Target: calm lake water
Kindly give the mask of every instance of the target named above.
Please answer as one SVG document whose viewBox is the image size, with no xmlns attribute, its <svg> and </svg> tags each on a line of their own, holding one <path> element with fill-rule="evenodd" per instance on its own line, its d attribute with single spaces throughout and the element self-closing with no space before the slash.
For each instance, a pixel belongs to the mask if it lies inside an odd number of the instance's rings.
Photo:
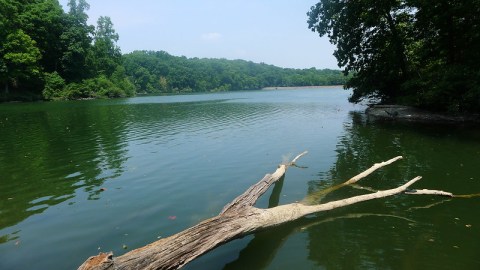
<svg viewBox="0 0 480 270">
<path fill-rule="evenodd" d="M 339 183 L 378 162 L 403 154 L 404 159 L 362 180 L 361 185 L 377 189 L 395 187 L 418 175 L 425 177 L 415 187 L 447 190 L 457 194 L 480 193 L 480 128 L 471 126 L 429 125 L 371 122 L 363 114 L 364 107 L 346 102 L 350 93 L 339 88 L 332 88 L 241 92 L 196 95 L 141 97 L 126 99 L 0 105 L 0 269 L 75 269 L 89 256 L 102 251 L 112 251 L 117 255 L 178 232 L 218 213 L 223 206 L 275 168 L 280 163 L 305 150 L 310 152 L 298 162 L 307 169 L 290 168 L 283 183 L 260 199 L 256 206 L 266 207 L 298 201 L 326 187 Z M 467 199 L 400 195 L 395 197 L 366 202 L 316 215 L 228 243 L 187 265 L 188 269 L 480 269 L 480 198 Z M 368 192 L 360 189 L 346 187 L 317 200 L 323 202 Z"/>
</svg>

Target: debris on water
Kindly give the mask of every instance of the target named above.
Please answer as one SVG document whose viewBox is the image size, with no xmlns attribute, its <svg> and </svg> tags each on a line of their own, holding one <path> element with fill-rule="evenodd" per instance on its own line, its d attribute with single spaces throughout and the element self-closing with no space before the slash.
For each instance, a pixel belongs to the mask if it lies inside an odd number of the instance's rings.
<svg viewBox="0 0 480 270">
<path fill-rule="evenodd" d="M 466 223 L 465 227 L 469 228 L 473 226 L 471 224 L 467 224 Z"/>
<path fill-rule="evenodd" d="M 127 245 L 123 244 L 122 248 L 124 249 L 128 249 L 128 246 Z"/>
<path fill-rule="evenodd" d="M 174 220 L 178 217 L 174 216 L 169 216 L 168 219 L 173 220 Z"/>
</svg>

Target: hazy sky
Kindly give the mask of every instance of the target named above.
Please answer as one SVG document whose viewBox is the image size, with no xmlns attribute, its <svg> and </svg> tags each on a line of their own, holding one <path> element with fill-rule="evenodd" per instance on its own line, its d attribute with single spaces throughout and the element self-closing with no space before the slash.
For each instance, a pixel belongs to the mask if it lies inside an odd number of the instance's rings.
<svg viewBox="0 0 480 270">
<path fill-rule="evenodd" d="M 242 59 L 257 62 L 263 62 L 283 67 L 298 68 L 327 68 L 338 69 L 333 53 L 334 48 L 325 37 L 320 38 L 317 33 L 308 30 L 306 12 L 319 0 L 162 0 L 86 0 L 90 5 L 89 15 L 90 24 L 95 25 L 99 16 L 109 16 L 112 20 L 115 29 L 120 36 L 119 44 L 124 54 L 136 50 L 162 50 L 177 56 L 208 58 Z M 68 0 L 59 0 L 65 8 Z"/>
</svg>

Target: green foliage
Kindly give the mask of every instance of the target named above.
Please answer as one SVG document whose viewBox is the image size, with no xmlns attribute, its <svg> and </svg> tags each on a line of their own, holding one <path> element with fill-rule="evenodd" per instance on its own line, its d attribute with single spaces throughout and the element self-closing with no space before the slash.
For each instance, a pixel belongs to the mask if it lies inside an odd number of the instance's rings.
<svg viewBox="0 0 480 270">
<path fill-rule="evenodd" d="M 62 54 L 61 45 L 59 41 L 61 35 L 64 30 L 64 12 L 57 0 L 44 0 L 42 1 L 31 1 L 33 4 L 26 5 L 24 11 L 18 15 L 23 31 L 36 41 L 38 49 L 39 49 L 42 55 L 40 63 L 46 73 L 56 71 Z"/>
<path fill-rule="evenodd" d="M 86 13 L 90 6 L 83 0 L 79 0 L 78 4 L 76 0 L 70 0 L 68 4 L 70 8 L 69 13 L 64 15 L 64 22 L 65 28 L 60 37 L 60 41 L 62 48 L 63 54 L 60 60 L 62 70 L 61 75 L 69 82 L 78 82 L 93 75 L 87 64 L 87 57 L 91 49 L 92 35 L 94 30 L 93 26 L 87 24 L 88 15 Z"/>
<path fill-rule="evenodd" d="M 2 57 L 0 67 L 1 74 L 0 75 L 1 79 L 5 84 L 5 92 L 8 92 L 8 84 L 12 83 L 15 87 L 23 80 L 28 80 L 38 78 L 41 68 L 38 62 L 41 57 L 40 51 L 36 46 L 36 42 L 33 40 L 21 30 L 17 30 L 7 35 L 3 48 L 0 51 Z"/>
<path fill-rule="evenodd" d="M 50 85 L 47 89 L 47 84 L 43 93 L 46 99 L 56 99 L 69 100 L 82 99 L 105 98 L 130 97 L 135 95 L 135 90 L 133 85 L 129 80 L 125 78 L 119 81 L 115 81 L 106 77 L 104 74 L 97 77 L 86 79 L 78 83 L 72 83 L 65 85 L 62 89 L 62 85 L 60 82 L 59 77 L 52 79 L 51 87 Z"/>
<path fill-rule="evenodd" d="M 0 66 L 0 82 L 4 88 L 4 93 L 0 98 L 4 100 L 21 98 L 26 100 L 27 93 L 31 93 L 31 98 L 42 94 L 44 99 L 67 99 L 135 96 L 135 87 L 127 76 L 121 64 L 122 59 L 120 50 L 116 43 L 119 38 L 109 17 L 100 16 L 97 28 L 88 24 L 88 16 L 86 12 L 89 8 L 89 4 L 84 0 L 72 0 L 68 1 L 69 11 L 65 13 L 57 0 L 29 0 L 25 1 L 15 0 L 0 0 Z"/>
<path fill-rule="evenodd" d="M 42 93 L 45 99 L 58 99 L 62 98 L 62 94 L 66 86 L 65 80 L 56 72 L 52 72 L 54 73 L 45 73 L 44 76 L 45 81 L 45 85 L 44 89 Z"/>
<path fill-rule="evenodd" d="M 365 98 L 374 98 L 385 103 L 403 103 L 438 110 L 457 112 L 479 112 L 480 108 L 478 71 L 480 67 L 480 18 L 478 14 L 480 10 L 480 2 L 476 0 L 457 1 L 449 0 L 434 1 L 418 0 L 375 1 L 371 0 L 348 1 L 331 0 L 322 0 L 308 11 L 309 28 L 322 36 L 326 35 L 337 47 L 335 54 L 340 66 L 345 68 L 345 72 L 355 72 L 346 85 L 354 90 L 351 101 L 357 102 Z"/>
<path fill-rule="evenodd" d="M 89 58 L 90 64 L 93 70 L 97 74 L 102 74 L 108 76 L 110 76 L 121 63 L 121 53 L 120 49 L 116 44 L 119 38 L 118 33 L 117 35 L 113 28 L 113 24 L 109 17 L 101 16 L 97 22 L 97 27 L 94 34 L 94 43 Z"/>
<path fill-rule="evenodd" d="M 242 60 L 208 59 L 177 57 L 162 51 L 157 52 L 149 51 L 136 51 L 124 56 L 123 63 L 128 76 L 132 78 L 133 83 L 139 92 L 155 93 L 160 92 L 167 93 L 184 92 L 227 91 L 260 89 L 266 87 L 301 86 L 336 85 L 340 85 L 346 83 L 346 78 L 340 71 L 332 70 L 318 70 L 314 68 L 301 70 L 297 69 L 285 69 L 262 63 L 258 64 Z"/>
</svg>

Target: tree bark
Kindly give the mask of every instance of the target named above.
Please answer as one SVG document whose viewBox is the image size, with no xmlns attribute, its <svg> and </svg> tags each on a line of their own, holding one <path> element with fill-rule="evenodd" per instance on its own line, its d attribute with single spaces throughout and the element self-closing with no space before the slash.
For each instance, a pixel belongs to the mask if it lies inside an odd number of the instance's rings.
<svg viewBox="0 0 480 270">
<path fill-rule="evenodd" d="M 346 206 L 360 202 L 391 196 L 406 191 L 408 187 L 422 178 L 419 176 L 396 188 L 376 192 L 316 205 L 307 205 L 303 203 L 294 203 L 266 209 L 257 208 L 253 206 L 258 198 L 267 191 L 270 186 L 283 177 L 288 167 L 294 165 L 298 159 L 307 153 L 305 152 L 296 157 L 291 163 L 281 164 L 273 174 L 268 174 L 258 182 L 223 208 L 220 214 L 172 236 L 157 241 L 140 248 L 131 251 L 118 257 L 113 257 L 113 253 L 101 253 L 86 260 L 78 269 L 82 270 L 117 269 L 178 269 L 194 259 L 222 244 L 241 237 L 288 222 L 296 220 L 307 215 Z M 378 169 L 402 158 L 398 157 L 374 165 L 367 170 L 341 184 L 328 189 L 328 193 L 341 187 L 355 183 Z"/>
</svg>

